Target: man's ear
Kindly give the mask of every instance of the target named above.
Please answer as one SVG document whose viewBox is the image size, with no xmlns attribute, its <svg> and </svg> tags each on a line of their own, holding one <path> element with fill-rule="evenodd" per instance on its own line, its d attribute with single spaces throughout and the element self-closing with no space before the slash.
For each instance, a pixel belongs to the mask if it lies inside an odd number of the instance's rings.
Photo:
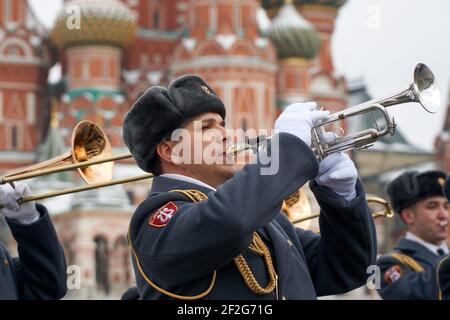
<svg viewBox="0 0 450 320">
<path fill-rule="evenodd" d="M 156 152 L 162 161 L 164 161 L 173 164 L 177 164 L 180 160 L 174 152 L 174 150 L 175 142 L 171 141 L 163 141 L 157 145 Z"/>
<path fill-rule="evenodd" d="M 402 221 L 407 225 L 409 225 L 414 224 L 415 220 L 415 213 L 410 208 L 406 208 L 402 210 L 400 214 Z"/>
</svg>

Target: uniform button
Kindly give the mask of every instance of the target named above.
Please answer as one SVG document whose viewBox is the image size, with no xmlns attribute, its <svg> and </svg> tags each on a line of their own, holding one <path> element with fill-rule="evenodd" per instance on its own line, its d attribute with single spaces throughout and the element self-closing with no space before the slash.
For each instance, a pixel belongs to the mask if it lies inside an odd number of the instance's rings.
<svg viewBox="0 0 450 320">
<path fill-rule="evenodd" d="M 289 246 L 292 246 L 293 245 L 292 241 L 288 239 L 287 242 Z"/>
<path fill-rule="evenodd" d="M 4 265 L 5 267 L 9 267 L 9 263 L 7 259 L 4 260 Z"/>
</svg>

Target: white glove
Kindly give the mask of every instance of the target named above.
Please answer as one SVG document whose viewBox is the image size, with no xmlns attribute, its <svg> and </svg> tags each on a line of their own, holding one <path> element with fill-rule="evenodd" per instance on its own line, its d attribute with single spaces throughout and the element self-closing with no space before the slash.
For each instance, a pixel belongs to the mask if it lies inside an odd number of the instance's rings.
<svg viewBox="0 0 450 320">
<path fill-rule="evenodd" d="M 333 153 L 322 160 L 319 165 L 319 172 L 315 180 L 318 185 L 329 187 L 334 192 L 343 197 L 348 201 L 353 200 L 356 196 L 356 183 L 358 175 L 355 165 L 348 155 L 344 153 Z"/>
<path fill-rule="evenodd" d="M 274 128 L 280 132 L 284 132 L 292 134 L 298 137 L 309 146 L 311 146 L 311 130 L 315 123 L 315 122 L 326 119 L 330 113 L 329 111 L 316 111 L 317 104 L 314 102 L 307 102 L 305 103 L 295 103 L 288 106 L 280 115 L 276 121 Z M 329 140 L 327 136 L 325 140 Z M 332 133 L 332 134 L 334 138 L 334 133 Z"/>
<path fill-rule="evenodd" d="M 15 182 L 15 190 L 9 184 L 1 185 L 0 188 L 0 201 L 3 206 L 0 210 L 0 212 L 4 215 L 9 219 L 16 221 L 23 224 L 31 224 L 39 219 L 39 213 L 36 208 L 35 202 L 27 202 L 19 205 L 17 200 L 31 194 L 31 190 L 27 184 L 19 182 Z"/>
</svg>

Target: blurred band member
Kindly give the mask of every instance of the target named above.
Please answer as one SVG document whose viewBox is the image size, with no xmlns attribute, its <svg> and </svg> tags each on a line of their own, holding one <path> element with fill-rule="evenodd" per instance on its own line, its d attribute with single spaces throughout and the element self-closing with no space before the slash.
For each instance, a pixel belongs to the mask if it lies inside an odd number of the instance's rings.
<svg viewBox="0 0 450 320">
<path fill-rule="evenodd" d="M 33 202 L 18 204 L 17 200 L 30 194 L 30 189 L 26 183 L 16 182 L 14 190 L 9 184 L 0 186 L 0 201 L 3 206 L 0 211 L 5 217 L 12 234 L 18 245 L 19 258 L 11 258 L 5 245 L 0 242 L 0 300 L 35 299 L 61 299 L 67 291 L 66 282 L 66 264 L 63 250 L 58 241 L 57 235 L 46 208 Z"/>
<path fill-rule="evenodd" d="M 444 195 L 442 187 L 446 177 L 445 173 L 438 171 L 429 171 L 421 173 L 414 171 L 410 171 L 402 174 L 390 183 L 387 190 L 392 206 L 399 215 L 407 228 L 406 236 L 397 243 L 392 253 L 380 257 L 377 262 L 381 269 L 382 275 L 381 280 L 382 284 L 379 293 L 383 299 L 436 299 L 449 298 L 450 273 L 449 252 L 446 242 L 448 231 L 449 214 L 448 209 L 449 201 Z"/>
</svg>

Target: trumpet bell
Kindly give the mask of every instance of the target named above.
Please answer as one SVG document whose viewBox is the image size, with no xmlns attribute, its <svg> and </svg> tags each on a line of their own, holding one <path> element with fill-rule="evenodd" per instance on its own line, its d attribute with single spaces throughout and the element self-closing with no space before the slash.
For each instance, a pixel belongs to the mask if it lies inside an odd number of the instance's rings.
<svg viewBox="0 0 450 320">
<path fill-rule="evenodd" d="M 91 160 L 103 159 L 112 156 L 112 150 L 111 145 L 105 133 L 99 126 L 92 122 L 88 121 L 81 121 L 75 128 L 72 135 L 72 163 L 80 163 Z M 80 175 L 87 184 L 109 181 L 113 178 L 114 168 L 114 162 L 105 162 L 85 167 L 77 168 Z"/>
<path fill-rule="evenodd" d="M 416 65 L 414 72 L 414 80 L 413 84 L 418 96 L 417 98 L 419 103 L 423 106 L 424 109 L 431 113 L 435 113 L 439 110 L 441 103 L 441 98 L 440 91 L 435 81 L 434 75 L 428 66 L 422 63 Z"/>
</svg>

